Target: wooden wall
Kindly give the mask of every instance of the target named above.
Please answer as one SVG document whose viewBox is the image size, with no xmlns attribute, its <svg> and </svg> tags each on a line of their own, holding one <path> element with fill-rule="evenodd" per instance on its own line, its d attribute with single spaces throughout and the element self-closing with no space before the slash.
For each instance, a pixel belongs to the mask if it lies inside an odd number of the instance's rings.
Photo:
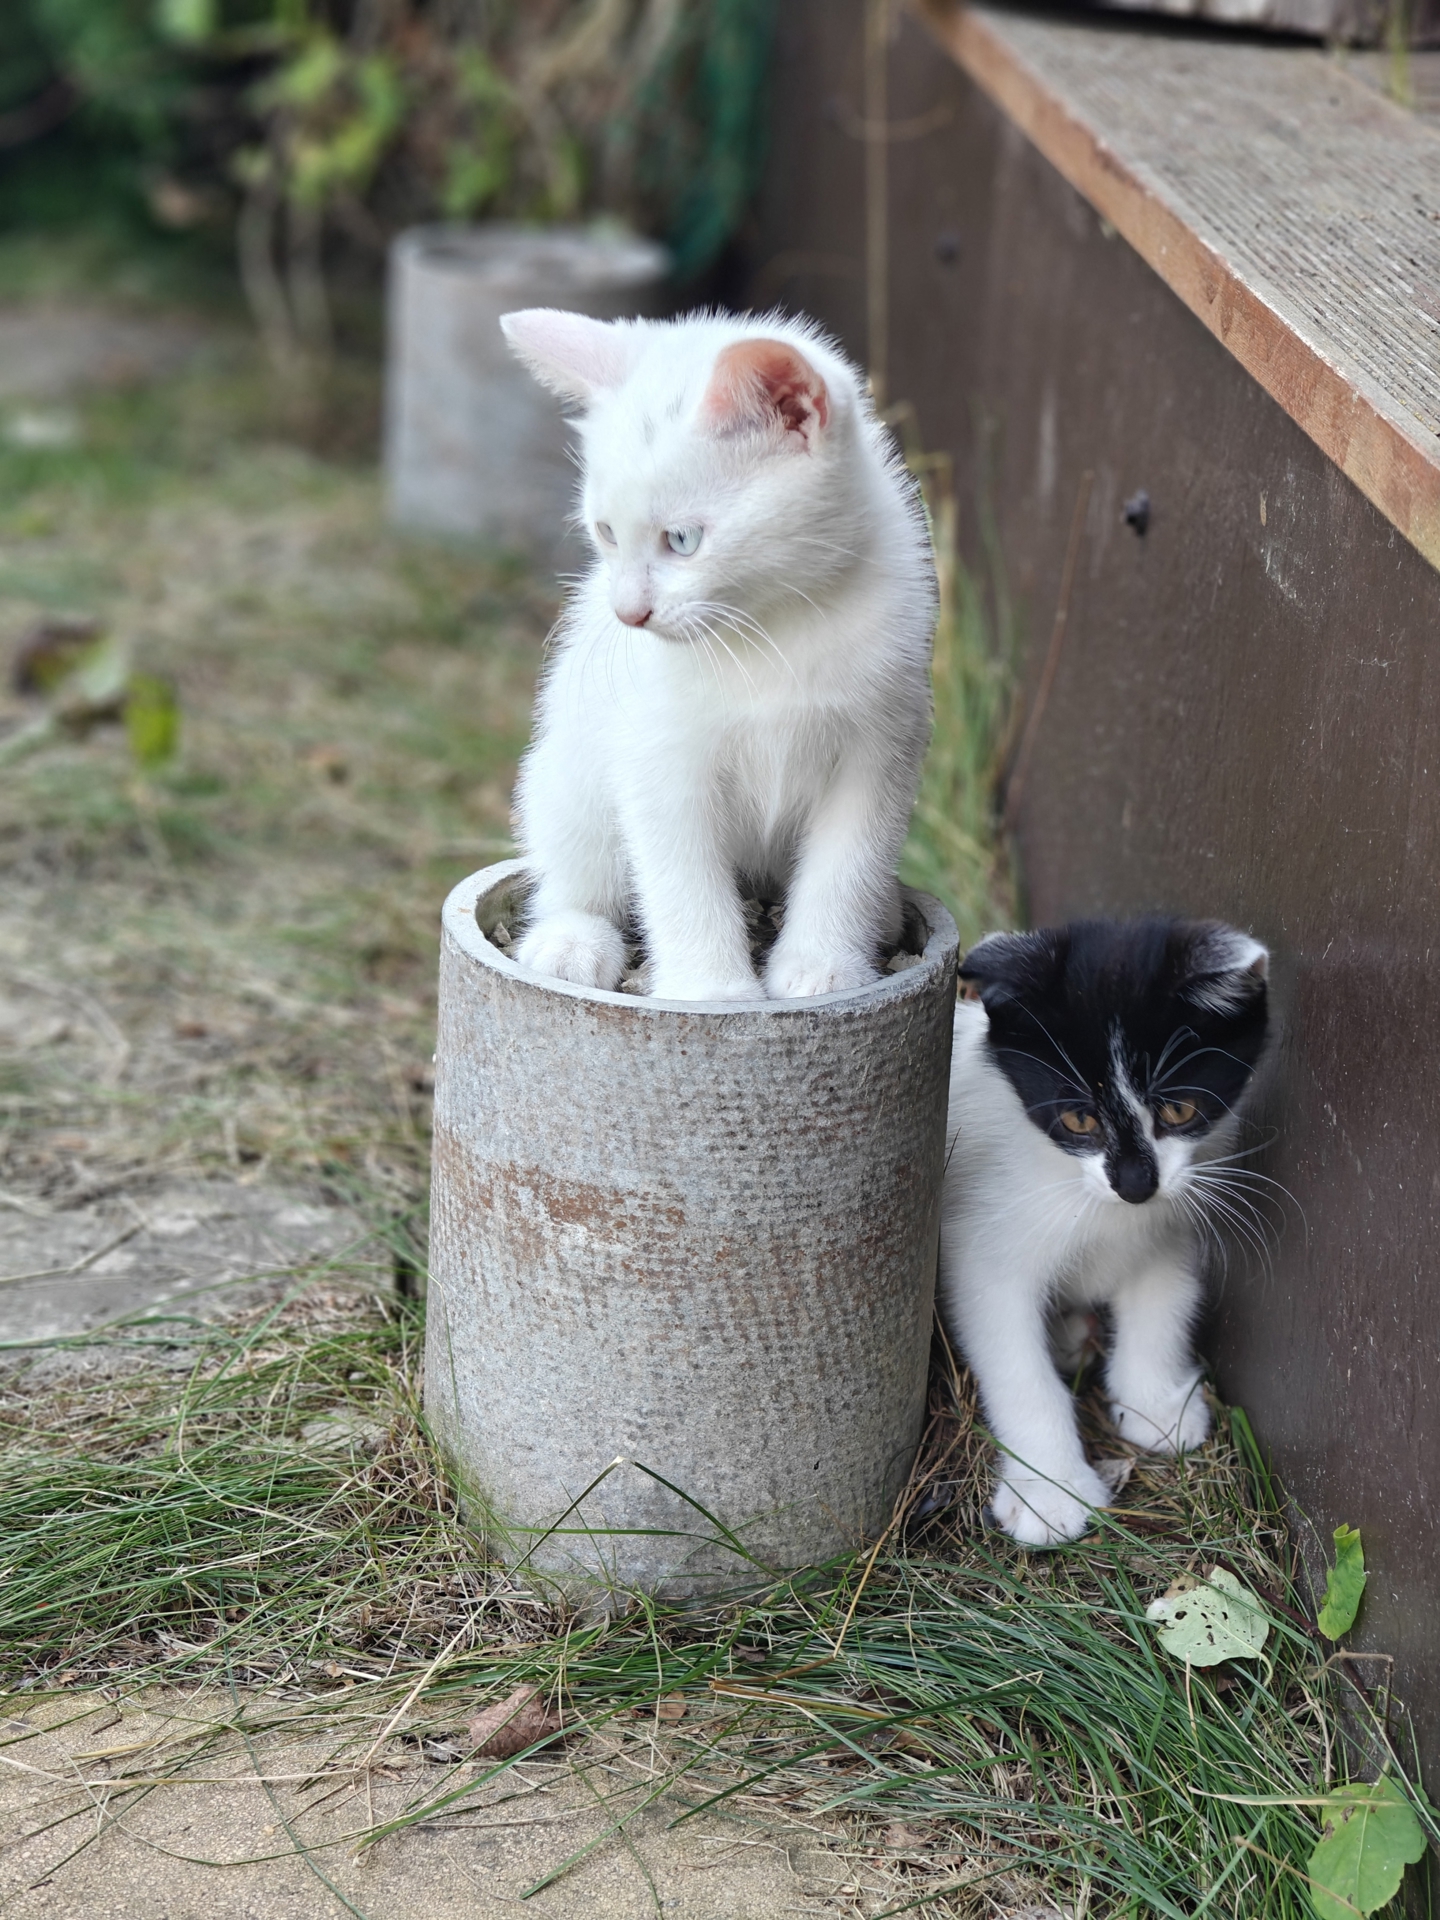
<svg viewBox="0 0 1440 1920">
<path fill-rule="evenodd" d="M 1091 474 L 1064 649 L 1026 788 L 1017 835 L 1031 920 L 1164 908 L 1231 918 L 1271 944 L 1282 1031 L 1261 1117 L 1275 1141 L 1256 1164 L 1295 1196 L 1272 1267 L 1233 1266 L 1208 1335 L 1223 1393 L 1246 1408 L 1295 1500 L 1325 1536 L 1341 1520 L 1362 1527 L 1372 1576 L 1357 1644 L 1397 1654 L 1397 1687 L 1415 1716 L 1434 1777 L 1440 1757 L 1440 982 L 1440 577 L 914 23 L 904 24 L 890 60 L 890 116 L 904 134 L 889 143 L 890 397 L 913 401 L 926 443 L 955 454 L 967 550 L 978 560 L 981 503 L 993 512 L 1009 586 L 1021 606 L 1033 675 L 1049 634 L 1082 474 Z M 749 248 L 749 299 L 813 312 L 865 359 L 861 24 L 858 0 L 787 0 L 780 10 L 772 168 Z M 1153 505 L 1143 537 L 1122 523 L 1122 502 L 1143 486 Z"/>
</svg>

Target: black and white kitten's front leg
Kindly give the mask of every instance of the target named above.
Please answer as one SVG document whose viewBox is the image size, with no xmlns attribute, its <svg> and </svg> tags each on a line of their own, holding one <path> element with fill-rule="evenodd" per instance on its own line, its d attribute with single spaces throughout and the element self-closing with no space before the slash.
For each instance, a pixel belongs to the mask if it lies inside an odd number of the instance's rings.
<svg viewBox="0 0 1440 1920">
<path fill-rule="evenodd" d="M 1070 1386 L 1058 1370 L 1051 1304 L 1056 1287 L 1044 1264 L 1026 1257 L 1022 1235 L 979 1232 L 976 1221 L 950 1218 L 942 1236 L 941 1275 L 948 1313 L 975 1375 L 986 1419 L 1001 1451 L 991 1509 L 995 1523 L 1022 1545 L 1049 1547 L 1077 1538 L 1093 1525 L 1095 1510 L 1110 1504 L 1112 1486 L 1085 1457 Z M 1174 1455 L 1204 1443 L 1212 1423 L 1191 1341 L 1202 1292 L 1194 1251 L 1179 1234 L 1173 1246 L 1158 1250 L 1121 1279 L 1092 1289 L 1109 1307 L 1112 1336 L 1104 1373 L 1112 1418 L 1120 1437 L 1141 1451 Z"/>
<path fill-rule="evenodd" d="M 1086 1458 L 1078 1430 L 1073 1399 L 1054 1362 L 1049 1323 L 1054 1283 L 1046 1262 L 1036 1260 L 1001 1210 L 995 1219 L 953 1213 L 943 1224 L 941 1244 L 941 1285 L 947 1313 L 976 1378 L 985 1418 L 1000 1448 L 999 1470 L 990 1506 L 996 1524 L 1022 1545 L 1051 1546 L 1076 1538 L 1090 1527 L 1093 1510 L 1109 1503 L 1110 1489 Z"/>
</svg>

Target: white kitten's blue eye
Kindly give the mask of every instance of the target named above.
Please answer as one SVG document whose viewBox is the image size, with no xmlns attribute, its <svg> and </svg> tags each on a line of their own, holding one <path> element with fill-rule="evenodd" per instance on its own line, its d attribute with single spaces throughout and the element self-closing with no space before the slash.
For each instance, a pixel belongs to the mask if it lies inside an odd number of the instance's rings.
<svg viewBox="0 0 1440 1920">
<path fill-rule="evenodd" d="M 668 529 L 665 536 L 667 544 L 671 551 L 681 556 L 687 557 L 694 554 L 701 543 L 703 529 L 699 527 Z"/>
<path fill-rule="evenodd" d="M 613 530 L 610 524 L 600 520 L 596 525 L 597 535 L 604 544 L 612 546 L 616 544 Z"/>
</svg>

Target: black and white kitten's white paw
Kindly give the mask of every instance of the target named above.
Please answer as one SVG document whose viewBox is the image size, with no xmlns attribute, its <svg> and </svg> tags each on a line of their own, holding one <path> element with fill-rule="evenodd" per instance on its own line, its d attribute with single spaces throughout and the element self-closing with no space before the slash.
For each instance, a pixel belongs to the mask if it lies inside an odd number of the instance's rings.
<svg viewBox="0 0 1440 1920">
<path fill-rule="evenodd" d="M 1087 1465 L 1067 1475 L 1065 1484 L 1028 1472 L 1013 1463 L 1007 1467 L 997 1485 L 990 1506 L 995 1521 L 1009 1536 L 1025 1546 L 1052 1547 L 1080 1537 L 1091 1528 L 1094 1511 L 1109 1504 L 1111 1491 L 1099 1474 Z"/>
<path fill-rule="evenodd" d="M 1166 1454 L 1182 1453 L 1202 1444 L 1211 1432 L 1211 1413 L 1197 1378 L 1163 1392 L 1133 1392 L 1126 1402 L 1117 1397 L 1109 1408 L 1116 1429 L 1127 1442 L 1145 1451 Z"/>
<path fill-rule="evenodd" d="M 828 954 L 787 946 L 783 935 L 772 951 L 765 970 L 765 985 L 768 996 L 780 998 L 802 998 L 834 993 L 870 984 L 881 976 L 871 960 L 861 956 Z"/>
<path fill-rule="evenodd" d="M 513 950 L 513 958 L 527 969 L 585 987 L 613 990 L 619 985 L 625 968 L 626 950 L 621 930 L 602 917 L 576 910 L 565 910 L 545 916 L 525 932 Z"/>
</svg>

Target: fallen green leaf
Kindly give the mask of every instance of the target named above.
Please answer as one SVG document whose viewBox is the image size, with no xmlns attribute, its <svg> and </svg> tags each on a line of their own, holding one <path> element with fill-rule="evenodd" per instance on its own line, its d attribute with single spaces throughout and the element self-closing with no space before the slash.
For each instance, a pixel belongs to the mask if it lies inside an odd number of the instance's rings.
<svg viewBox="0 0 1440 1920">
<path fill-rule="evenodd" d="M 124 707 L 124 720 L 127 736 L 134 759 L 143 770 L 150 771 L 160 767 L 173 757 L 178 743 L 179 711 L 177 696 L 171 683 L 157 676 L 137 672 L 128 682 Z"/>
<path fill-rule="evenodd" d="M 1421 1860 L 1426 1846 L 1425 1834 L 1408 1800 L 1393 1779 L 1387 1776 L 1375 1782 L 1344 1787 L 1329 1797 L 1322 1817 L 1324 1834 L 1308 1861 L 1311 1906 L 1320 1920 L 1352 1920 L 1356 1914 L 1369 1915 L 1387 1903 L 1399 1889 L 1405 1865 Z"/>
<path fill-rule="evenodd" d="M 1328 1571 L 1324 1601 L 1317 1618 L 1320 1631 L 1333 1641 L 1351 1629 L 1367 1580 L 1360 1532 L 1342 1523 L 1333 1533 L 1336 1555 L 1335 1563 Z"/>
<path fill-rule="evenodd" d="M 1166 1652 L 1192 1666 L 1209 1667 L 1231 1658 L 1258 1657 L 1270 1632 L 1270 1622 L 1261 1602 L 1234 1575 L 1221 1568 L 1213 1568 L 1204 1583 L 1185 1577 L 1147 1607 L 1147 1618 L 1159 1626 L 1159 1642 Z"/>
<path fill-rule="evenodd" d="M 73 665 L 55 687 L 49 701 L 54 715 L 71 731 L 83 735 L 98 722 L 117 718 L 123 707 L 130 679 L 130 656 L 125 644 L 113 636 L 101 636 L 80 651 Z"/>
</svg>

